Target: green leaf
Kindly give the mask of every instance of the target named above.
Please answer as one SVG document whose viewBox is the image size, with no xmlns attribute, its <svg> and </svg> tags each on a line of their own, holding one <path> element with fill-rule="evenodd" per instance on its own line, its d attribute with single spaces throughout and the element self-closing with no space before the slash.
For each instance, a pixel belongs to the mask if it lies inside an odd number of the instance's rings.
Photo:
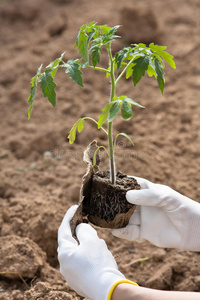
<svg viewBox="0 0 200 300">
<path fill-rule="evenodd" d="M 30 91 L 30 95 L 28 101 L 28 103 L 33 103 L 34 100 L 36 95 L 37 87 L 36 83 L 33 83 L 35 84 L 31 87 Z"/>
<path fill-rule="evenodd" d="M 115 26 L 109 29 L 108 34 L 112 36 L 116 33 L 117 29 L 122 25 L 115 25 Z"/>
<path fill-rule="evenodd" d="M 37 84 L 38 80 L 38 75 L 36 74 L 31 80 L 31 82 L 30 82 L 33 88 L 34 84 L 38 85 Z"/>
<path fill-rule="evenodd" d="M 120 108 L 120 104 L 117 102 L 113 104 L 110 110 L 110 114 L 108 120 L 108 122 L 112 122 L 114 120 L 118 113 Z"/>
<path fill-rule="evenodd" d="M 148 69 L 149 61 L 149 57 L 147 55 L 143 55 L 143 56 L 138 58 L 135 60 L 134 61 L 133 71 L 132 75 L 134 86 L 136 86 L 136 84 L 140 81 L 141 77 L 145 75 L 145 71 Z"/>
<path fill-rule="evenodd" d="M 100 62 L 100 53 L 102 53 L 102 52 L 101 48 L 97 47 L 94 47 L 92 51 L 91 57 L 92 59 L 93 66 L 95 67 L 97 64 L 98 63 Z"/>
<path fill-rule="evenodd" d="M 116 38 L 119 38 L 119 36 L 115 35 L 115 34 L 117 30 L 120 26 L 121 25 L 117 25 L 111 28 L 108 27 L 108 29 L 105 33 L 105 34 L 102 38 L 102 44 L 105 45 L 111 42 Z"/>
<path fill-rule="evenodd" d="M 73 126 L 70 131 L 68 136 L 69 142 L 70 144 L 74 143 L 74 142 L 76 138 L 76 130 L 78 129 L 79 134 L 83 129 L 84 127 L 84 118 L 83 120 L 82 118 L 78 120 Z"/>
<path fill-rule="evenodd" d="M 121 96 L 117 97 L 119 96 L 114 96 L 113 99 L 116 100 L 120 100 L 121 101 L 125 99 L 126 98 L 128 97 L 124 95 Z"/>
<path fill-rule="evenodd" d="M 33 108 L 33 102 L 35 98 L 37 89 L 37 85 L 41 77 L 41 73 L 42 67 L 43 65 L 41 64 L 39 68 L 37 70 L 36 74 L 31 80 L 31 84 L 32 86 L 29 93 L 30 93 L 30 94 L 29 98 L 27 102 L 30 103 L 29 109 L 28 112 L 28 119 L 30 119 Z"/>
<path fill-rule="evenodd" d="M 30 103 L 29 109 L 28 112 L 28 119 L 32 118 L 31 117 L 32 112 L 33 108 L 33 103 Z"/>
<path fill-rule="evenodd" d="M 88 37 L 87 43 L 89 46 L 89 43 L 93 37 L 95 32 L 95 31 L 93 28 L 91 32 L 89 32 Z"/>
<path fill-rule="evenodd" d="M 84 120 L 82 119 L 81 118 L 78 122 L 78 131 L 79 133 L 83 130 L 84 126 Z"/>
<path fill-rule="evenodd" d="M 149 63 L 147 71 L 149 77 L 155 76 L 156 77 L 155 67 L 155 63 L 154 62 L 150 62 L 152 63 Z"/>
<path fill-rule="evenodd" d="M 176 66 L 172 55 L 164 51 L 167 47 L 166 46 L 162 46 L 154 45 L 154 43 L 151 43 L 149 46 L 152 51 L 154 51 L 166 61 L 172 68 L 176 69 Z"/>
<path fill-rule="evenodd" d="M 79 85 L 83 87 L 82 74 L 82 73 L 79 68 L 80 68 L 80 66 L 77 62 L 76 64 L 76 59 L 72 59 L 67 61 L 64 66 L 66 67 L 65 72 L 65 73 L 69 73 L 69 77 L 75 82 Z"/>
<path fill-rule="evenodd" d="M 52 69 L 46 69 L 45 72 L 46 75 L 48 75 L 52 73 Z M 43 72 L 42 76 L 44 74 Z M 51 75 L 51 77 L 52 77 L 52 76 Z"/>
<path fill-rule="evenodd" d="M 126 79 L 127 79 L 131 76 L 133 72 L 133 66 L 134 68 L 135 64 L 130 64 L 127 69 L 126 72 Z"/>
<path fill-rule="evenodd" d="M 57 58 L 49 64 L 46 68 L 48 68 L 52 69 L 51 76 L 54 78 L 57 72 L 59 65 L 62 60 L 64 55 L 66 52 L 65 52 L 61 54 L 60 58 Z"/>
<path fill-rule="evenodd" d="M 53 80 L 52 76 L 48 75 L 48 69 L 41 77 L 41 88 L 45 98 L 46 97 L 47 97 L 50 103 L 55 107 L 56 105 L 56 98 L 55 87 L 57 86 L 55 82 Z"/>
<path fill-rule="evenodd" d="M 69 142 L 69 144 L 73 144 L 76 138 L 76 133 L 77 123 L 75 123 L 71 129 L 68 136 Z"/>
<path fill-rule="evenodd" d="M 85 61 L 88 62 L 89 62 L 89 58 L 88 43 L 88 36 L 84 31 L 80 31 L 78 37 L 77 43 L 76 43 L 78 47 L 79 51 L 79 52 L 82 56 Z"/>
<path fill-rule="evenodd" d="M 99 26 L 99 27 L 101 30 L 102 34 L 105 34 L 112 28 L 110 27 L 106 24 L 104 25 Z"/>
<path fill-rule="evenodd" d="M 164 87 L 164 74 L 165 74 L 162 68 L 162 66 L 159 60 L 157 58 L 155 61 L 155 68 L 157 79 L 158 85 L 162 93 L 163 93 Z"/>
<path fill-rule="evenodd" d="M 126 101 L 129 103 L 141 108 L 143 108 L 145 107 L 141 105 L 130 98 L 126 97 L 125 100 Z"/>
<path fill-rule="evenodd" d="M 126 55 L 128 50 L 126 48 L 121 50 L 115 54 L 115 61 L 117 64 L 117 69 L 119 70 L 124 59 Z"/>
<path fill-rule="evenodd" d="M 36 95 L 37 85 L 36 81 L 35 81 L 33 86 L 31 87 L 30 94 L 29 98 L 27 102 L 30 103 L 29 109 L 28 112 L 28 119 L 30 119 L 33 108 L 33 102 L 35 98 Z"/>
<path fill-rule="evenodd" d="M 36 75 L 41 75 L 41 72 L 43 64 L 41 64 L 37 71 Z"/>
<path fill-rule="evenodd" d="M 152 57 L 155 65 L 155 59 L 156 59 L 160 62 L 162 70 L 163 69 L 165 68 L 165 64 L 164 64 L 163 60 L 157 53 L 153 52 L 151 56 L 151 59 Z"/>
<path fill-rule="evenodd" d="M 128 120 L 131 118 L 133 114 L 132 109 L 129 103 L 125 100 L 123 100 L 121 110 L 121 115 L 123 119 Z"/>
<path fill-rule="evenodd" d="M 99 118 L 98 125 L 98 129 L 102 127 L 102 126 L 105 122 L 107 119 L 109 115 L 110 110 L 113 104 L 114 103 L 107 103 L 102 110 L 102 111 L 101 115 L 97 118 Z"/>
</svg>

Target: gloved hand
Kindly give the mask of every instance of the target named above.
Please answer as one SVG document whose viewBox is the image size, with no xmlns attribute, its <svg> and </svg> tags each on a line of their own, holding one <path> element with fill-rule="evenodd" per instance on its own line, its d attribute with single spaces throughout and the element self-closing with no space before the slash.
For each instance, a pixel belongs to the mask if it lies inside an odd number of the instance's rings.
<svg viewBox="0 0 200 300">
<path fill-rule="evenodd" d="M 77 208 L 74 204 L 67 212 L 58 231 L 58 258 L 60 265 L 60 271 L 68 283 L 70 287 L 74 289 L 80 296 L 86 297 L 92 300 L 106 300 L 110 290 L 119 283 L 124 282 L 128 282 L 125 278 L 123 274 L 119 271 L 115 260 L 108 248 L 104 240 L 98 238 L 97 233 L 90 225 L 81 223 L 76 229 L 76 234 L 80 244 L 72 237 L 70 225 L 69 223 Z"/>
<path fill-rule="evenodd" d="M 148 240 L 153 244 L 160 247 L 177 248 L 183 250 L 200 251 L 200 204 L 175 191 L 167 186 L 153 183 L 145 179 L 135 177 L 141 187 L 141 190 L 131 190 L 127 192 L 126 197 L 128 202 L 138 205 L 135 211 L 131 217 L 127 226 L 121 229 L 113 229 L 112 232 L 115 236 L 129 240 L 136 240 L 140 241 L 144 239 Z"/>
</svg>

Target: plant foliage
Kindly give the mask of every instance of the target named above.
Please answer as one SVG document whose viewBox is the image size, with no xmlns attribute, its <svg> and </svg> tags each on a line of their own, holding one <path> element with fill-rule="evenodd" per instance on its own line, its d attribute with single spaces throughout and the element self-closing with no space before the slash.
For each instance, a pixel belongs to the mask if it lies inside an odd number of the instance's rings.
<svg viewBox="0 0 200 300">
<path fill-rule="evenodd" d="M 121 117 L 125 120 L 129 120 L 133 115 L 133 106 L 144 107 L 127 96 L 116 96 L 116 87 L 120 79 L 123 77 L 127 79 L 131 77 L 135 87 L 145 74 L 151 77 L 155 77 L 157 81 L 159 89 L 163 94 L 165 81 L 165 63 L 168 63 L 172 68 L 176 68 L 172 55 L 166 52 L 167 46 L 159 46 L 152 43 L 148 46 L 142 43 L 130 45 L 129 47 L 125 47 L 113 55 L 111 49 L 111 45 L 116 39 L 120 38 L 116 33 L 119 26 L 110 27 L 107 25 L 99 25 L 95 22 L 82 25 L 76 37 L 75 47 L 78 51 L 79 57 L 64 60 L 65 52 L 58 58 L 52 61 L 45 69 L 42 73 L 42 64 L 38 69 L 35 76 L 31 80 L 31 87 L 28 101 L 29 105 L 28 117 L 30 119 L 38 85 L 39 83 L 44 95 L 55 108 L 56 104 L 56 84 L 54 80 L 57 73 L 58 69 L 63 68 L 70 78 L 81 87 L 83 87 L 83 74 L 85 68 L 101 71 L 106 73 L 106 77 L 111 81 L 111 94 L 109 102 L 104 106 L 100 115 L 99 114 L 98 122 L 91 118 L 87 117 L 81 118 L 74 124 L 69 133 L 69 143 L 73 143 L 76 138 L 76 133 L 82 131 L 84 127 L 84 120 L 89 119 L 98 124 L 98 129 L 103 129 L 108 135 L 110 152 L 109 156 L 112 161 L 113 157 L 112 123 L 121 109 Z M 101 62 L 101 55 L 106 50 L 109 58 L 107 68 L 99 66 Z M 108 132 L 102 127 L 107 120 L 108 122 Z M 116 136 L 122 135 L 132 142 L 130 138 L 125 133 L 121 133 Z"/>
</svg>

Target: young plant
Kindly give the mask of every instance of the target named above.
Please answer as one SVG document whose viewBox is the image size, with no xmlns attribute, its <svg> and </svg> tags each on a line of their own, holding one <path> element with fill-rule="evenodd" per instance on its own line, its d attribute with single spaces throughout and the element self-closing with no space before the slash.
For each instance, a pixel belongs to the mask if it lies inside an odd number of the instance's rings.
<svg viewBox="0 0 200 300">
<path fill-rule="evenodd" d="M 96 154 L 99 148 L 104 148 L 108 154 L 110 162 L 110 177 L 111 183 L 115 184 L 115 169 L 114 154 L 117 136 L 121 135 L 125 137 L 133 144 L 131 138 L 125 133 L 118 133 L 113 139 L 113 122 L 121 107 L 121 115 L 124 120 L 128 120 L 133 116 L 132 106 L 144 107 L 132 99 L 125 95 L 116 95 L 116 88 L 122 77 L 128 78 L 132 76 L 134 87 L 146 73 L 151 77 L 154 76 L 157 80 L 158 86 L 163 94 L 165 80 L 164 77 L 165 60 L 172 68 L 176 68 L 175 64 L 173 60 L 173 56 L 166 52 L 166 46 L 159 46 L 152 43 L 147 47 L 144 43 L 135 44 L 125 47 L 113 55 L 111 46 L 115 39 L 120 37 L 116 33 L 119 26 L 110 27 L 106 25 L 98 25 L 94 22 L 82 25 L 76 38 L 75 48 L 77 47 L 81 58 L 73 58 L 65 62 L 63 58 L 65 53 L 56 59 L 47 66 L 44 72 L 42 72 L 42 64 L 38 69 L 36 74 L 31 81 L 32 86 L 30 91 L 30 95 L 28 102 L 30 105 L 28 113 L 28 118 L 30 118 L 32 112 L 34 99 L 35 99 L 37 87 L 39 83 L 45 98 L 46 96 L 50 102 L 55 108 L 56 102 L 56 95 L 55 91 L 57 84 L 53 81 L 58 70 L 63 67 L 71 79 L 83 88 L 82 72 L 85 68 L 97 71 L 104 72 L 106 76 L 111 83 L 111 89 L 110 98 L 107 104 L 103 107 L 102 112 L 99 116 L 97 121 L 90 117 L 85 117 L 81 118 L 74 124 L 69 133 L 68 139 L 71 145 L 76 139 L 76 132 L 80 132 L 84 129 L 84 120 L 91 120 L 96 123 L 99 130 L 100 128 L 108 135 L 108 151 L 104 146 L 100 146 L 95 152 L 92 164 L 96 165 Z M 103 47 L 108 52 L 108 61 L 107 68 L 100 67 L 99 65 Z M 107 131 L 102 127 L 107 120 L 108 126 Z"/>
</svg>

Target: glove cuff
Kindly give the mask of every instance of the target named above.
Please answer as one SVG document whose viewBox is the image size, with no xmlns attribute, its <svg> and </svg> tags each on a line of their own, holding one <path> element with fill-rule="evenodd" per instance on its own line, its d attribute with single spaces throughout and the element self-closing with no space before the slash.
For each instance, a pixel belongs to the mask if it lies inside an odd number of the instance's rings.
<svg viewBox="0 0 200 300">
<path fill-rule="evenodd" d="M 121 280 L 120 280 L 114 283 L 109 291 L 107 298 L 107 300 L 111 300 L 111 297 L 113 292 L 117 285 L 121 284 L 122 283 L 128 283 L 133 285 L 138 286 L 138 284 L 129 280 L 125 279 Z"/>
</svg>

